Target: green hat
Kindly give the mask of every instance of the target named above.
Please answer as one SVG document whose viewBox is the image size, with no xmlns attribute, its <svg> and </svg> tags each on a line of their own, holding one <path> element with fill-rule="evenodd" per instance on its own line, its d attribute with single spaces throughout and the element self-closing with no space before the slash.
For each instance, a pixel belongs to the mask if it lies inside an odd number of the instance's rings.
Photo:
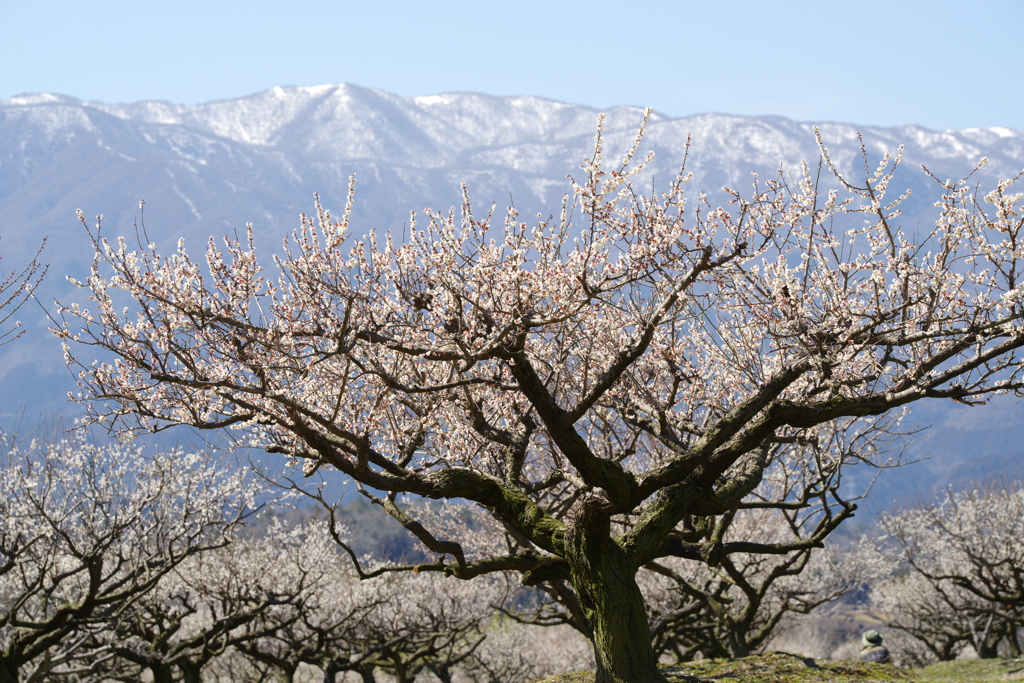
<svg viewBox="0 0 1024 683">
<path fill-rule="evenodd" d="M 877 630 L 872 629 L 865 632 L 862 636 L 862 641 L 865 645 L 876 646 L 881 645 L 883 638 Z"/>
</svg>

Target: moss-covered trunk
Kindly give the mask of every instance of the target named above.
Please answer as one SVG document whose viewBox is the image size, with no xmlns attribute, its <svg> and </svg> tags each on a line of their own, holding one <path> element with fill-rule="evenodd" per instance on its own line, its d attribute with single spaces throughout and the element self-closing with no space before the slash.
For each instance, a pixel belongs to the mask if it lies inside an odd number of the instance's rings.
<svg viewBox="0 0 1024 683">
<path fill-rule="evenodd" d="M 566 539 L 566 549 L 573 585 L 579 597 L 580 603 L 593 634 L 592 640 L 597 666 L 596 683 L 665 683 L 666 679 L 658 669 L 651 641 L 650 630 L 642 595 L 635 579 L 637 569 L 622 548 L 611 538 L 608 517 L 583 507 Z"/>
</svg>

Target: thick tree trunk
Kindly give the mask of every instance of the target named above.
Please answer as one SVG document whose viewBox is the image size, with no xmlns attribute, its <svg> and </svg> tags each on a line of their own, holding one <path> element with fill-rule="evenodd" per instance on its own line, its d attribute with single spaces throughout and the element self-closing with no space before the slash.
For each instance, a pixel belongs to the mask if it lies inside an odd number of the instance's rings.
<svg viewBox="0 0 1024 683">
<path fill-rule="evenodd" d="M 442 683 L 452 683 L 453 678 L 449 667 L 445 666 L 436 666 L 428 665 L 430 672 Z"/>
<path fill-rule="evenodd" d="M 745 627 L 737 624 L 728 624 L 726 636 L 729 655 L 731 659 L 736 659 L 749 656 L 752 650 L 749 646 Z"/>
<path fill-rule="evenodd" d="M 977 648 L 978 657 L 981 659 L 990 659 L 998 657 L 998 644 L 1002 638 L 1002 634 L 986 636 L 979 644 Z"/>
<path fill-rule="evenodd" d="M 202 683 L 201 671 L 204 664 L 193 662 L 184 661 L 178 664 L 182 674 L 182 683 Z"/>
<path fill-rule="evenodd" d="M 1011 657 L 1016 658 L 1021 658 L 1023 653 L 1020 642 L 1018 639 L 1018 628 L 1012 624 L 1007 637 Z"/>
<path fill-rule="evenodd" d="M 323 666 L 324 677 L 323 678 L 323 683 L 336 683 L 337 674 L 342 672 L 342 669 L 335 662 L 330 662 Z"/>
<path fill-rule="evenodd" d="M 19 679 L 19 668 L 15 663 L 13 659 L 0 654 L 0 683 L 18 683 Z"/>
<path fill-rule="evenodd" d="M 942 642 L 938 648 L 933 648 L 934 651 L 939 661 L 950 661 L 956 658 L 955 646 L 958 641 L 954 640 L 948 640 Z"/>
<path fill-rule="evenodd" d="M 998 646 L 1000 642 L 1006 634 L 1006 628 L 1001 624 L 992 625 L 993 617 L 988 623 L 984 632 L 980 634 L 980 638 L 975 637 L 975 647 L 980 659 L 989 659 L 998 657 Z"/>
<path fill-rule="evenodd" d="M 154 664 L 149 666 L 149 668 L 152 674 L 153 683 L 174 683 L 173 669 L 171 666 L 162 664 Z"/>
<path fill-rule="evenodd" d="M 996 658 L 998 654 L 997 648 L 989 643 L 983 643 L 977 652 L 979 659 L 989 659 Z"/>
<path fill-rule="evenodd" d="M 412 671 L 404 664 L 395 663 L 393 674 L 396 683 L 413 683 L 416 677 L 416 673 Z"/>
<path fill-rule="evenodd" d="M 651 641 L 650 630 L 642 596 L 635 578 L 637 569 L 620 546 L 611 538 L 608 517 L 584 506 L 565 540 L 572 581 L 588 623 L 593 632 L 592 640 L 597 664 L 596 683 L 665 683 L 666 679 L 658 669 Z"/>
</svg>

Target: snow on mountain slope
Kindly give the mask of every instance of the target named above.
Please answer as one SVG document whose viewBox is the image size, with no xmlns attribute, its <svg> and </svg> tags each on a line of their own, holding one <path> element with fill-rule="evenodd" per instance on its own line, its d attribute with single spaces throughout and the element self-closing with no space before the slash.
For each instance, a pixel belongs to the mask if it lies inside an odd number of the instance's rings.
<svg viewBox="0 0 1024 683">
<path fill-rule="evenodd" d="M 183 234 L 221 231 L 220 226 L 293 220 L 315 189 L 329 202 L 340 201 L 350 173 L 361 171 L 361 213 L 378 225 L 396 225 L 412 209 L 456 203 L 458 181 L 467 179 L 476 198 L 505 204 L 510 191 L 514 202 L 531 210 L 549 210 L 565 190 L 564 179 L 592 149 L 596 110 L 532 97 L 499 98 L 476 94 L 447 94 L 409 99 L 349 84 L 311 87 L 280 87 L 245 98 L 187 107 L 152 101 L 115 106 L 50 95 L 29 95 L 0 102 L 0 211 L 36 223 L 41 216 L 38 192 L 83 205 L 96 198 L 95 209 L 118 214 L 122 207 L 135 205 L 144 186 L 164 202 L 158 210 Z M 711 114 L 674 119 L 653 115 L 646 144 L 656 152 L 655 181 L 675 172 L 691 136 L 690 168 L 703 191 L 746 182 L 750 170 L 765 172 L 818 156 L 809 125 L 777 117 L 743 117 Z M 936 132 L 909 125 L 901 128 L 861 128 L 869 152 L 879 154 L 906 143 L 906 167 L 925 163 L 940 176 L 965 174 L 982 155 L 991 159 L 981 180 L 1015 173 L 1024 163 L 1024 134 L 1004 128 Z M 606 135 L 609 150 L 620 151 L 630 143 L 643 112 L 636 107 L 619 107 L 607 112 Z M 827 123 L 820 126 L 837 160 L 846 166 L 858 163 L 857 126 Z M 905 173 L 909 185 L 924 183 L 920 173 Z M 132 182 L 110 182 L 124 173 Z"/>
<path fill-rule="evenodd" d="M 0 101 L 0 248 L 7 268 L 28 257 L 43 235 L 51 236 L 45 259 L 53 264 L 41 294 L 44 300 L 69 298 L 64 274 L 83 276 L 89 265 L 89 244 L 73 213 L 79 207 L 89 216 L 103 213 L 106 234 L 134 237 L 139 199 L 146 199 L 146 239 L 166 248 L 183 236 L 193 254 L 202 250 L 209 235 L 222 236 L 253 222 L 260 250 L 271 253 L 295 224 L 297 213 L 312 210 L 312 192 L 319 192 L 326 206 L 341 209 L 351 173 L 358 175 L 355 229 L 388 228 L 399 234 L 411 210 L 458 205 L 460 181 L 466 181 L 477 204 L 497 203 L 499 212 L 512 201 L 524 216 L 555 212 L 568 187 L 565 174 L 579 173 L 579 162 L 592 152 L 598 110 L 534 97 L 496 97 L 466 92 L 408 98 L 348 84 L 312 87 L 279 87 L 243 98 L 185 107 L 157 101 L 112 106 L 53 94 L 24 95 Z M 694 173 L 693 189 L 716 195 L 722 186 L 748 187 L 752 170 L 763 176 L 781 167 L 795 172 L 801 159 L 816 161 L 818 154 L 810 124 L 777 117 L 748 117 L 711 114 L 674 118 L 653 114 L 643 148 L 657 154 L 644 189 L 674 177 L 690 139 L 688 170 Z M 905 144 L 904 169 L 894 185 L 913 190 L 902 220 L 928 224 L 938 188 L 916 166 L 924 163 L 941 179 L 965 176 L 983 156 L 990 162 L 975 178 L 985 187 L 1024 168 L 1024 132 L 1003 128 L 933 131 L 915 126 L 884 128 L 825 122 L 819 126 L 835 160 L 845 169 L 861 166 L 858 132 L 862 134 L 871 162 Z M 0 423 L 21 411 L 68 410 L 62 397 L 70 385 L 58 345 L 46 335 L 42 312 L 23 310 L 27 337 L 0 349 L 0 373 L 6 389 L 0 397 Z M 643 113 L 638 107 L 617 107 L 606 111 L 606 157 L 621 153 L 631 143 Z"/>
<path fill-rule="evenodd" d="M 468 148 L 538 141 L 548 142 L 593 131 L 594 116 L 588 108 L 531 97 L 501 98 L 478 94 L 447 94 L 413 98 L 406 98 L 367 88 L 343 84 L 308 87 L 279 87 L 245 98 L 186 107 L 150 102 L 127 105 L 94 105 L 125 120 L 184 125 L 249 144 L 276 146 L 300 144 L 295 150 L 358 158 L 375 144 L 385 140 L 417 141 L 430 147 L 430 153 L 461 151 Z M 629 107 L 616 108 L 617 118 L 633 117 L 628 125 L 634 126 L 642 110 Z M 403 161 L 418 148 L 402 149 Z M 433 165 L 438 162 L 433 158 L 419 160 Z"/>
</svg>

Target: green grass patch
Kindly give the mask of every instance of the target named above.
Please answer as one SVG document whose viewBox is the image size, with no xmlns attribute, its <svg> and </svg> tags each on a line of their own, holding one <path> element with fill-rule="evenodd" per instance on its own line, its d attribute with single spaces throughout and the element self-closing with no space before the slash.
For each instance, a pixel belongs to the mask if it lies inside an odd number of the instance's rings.
<svg viewBox="0 0 1024 683">
<path fill-rule="evenodd" d="M 983 683 L 1001 681 L 1024 681 L 1024 660 L 960 660 L 936 664 L 923 669 L 904 669 L 890 665 L 850 661 L 815 660 L 781 652 L 770 652 L 736 660 L 721 659 L 692 662 L 677 666 L 667 666 L 663 669 L 670 683 L 933 683 L 960 682 Z M 534 683 L 591 683 L 595 677 L 592 671 L 562 674 L 542 679 Z"/>
<path fill-rule="evenodd" d="M 960 682 L 983 683 L 991 681 L 1024 681 L 1024 659 L 989 659 L 983 660 L 973 659 L 941 662 L 922 669 L 921 673 L 929 683 Z"/>
</svg>

